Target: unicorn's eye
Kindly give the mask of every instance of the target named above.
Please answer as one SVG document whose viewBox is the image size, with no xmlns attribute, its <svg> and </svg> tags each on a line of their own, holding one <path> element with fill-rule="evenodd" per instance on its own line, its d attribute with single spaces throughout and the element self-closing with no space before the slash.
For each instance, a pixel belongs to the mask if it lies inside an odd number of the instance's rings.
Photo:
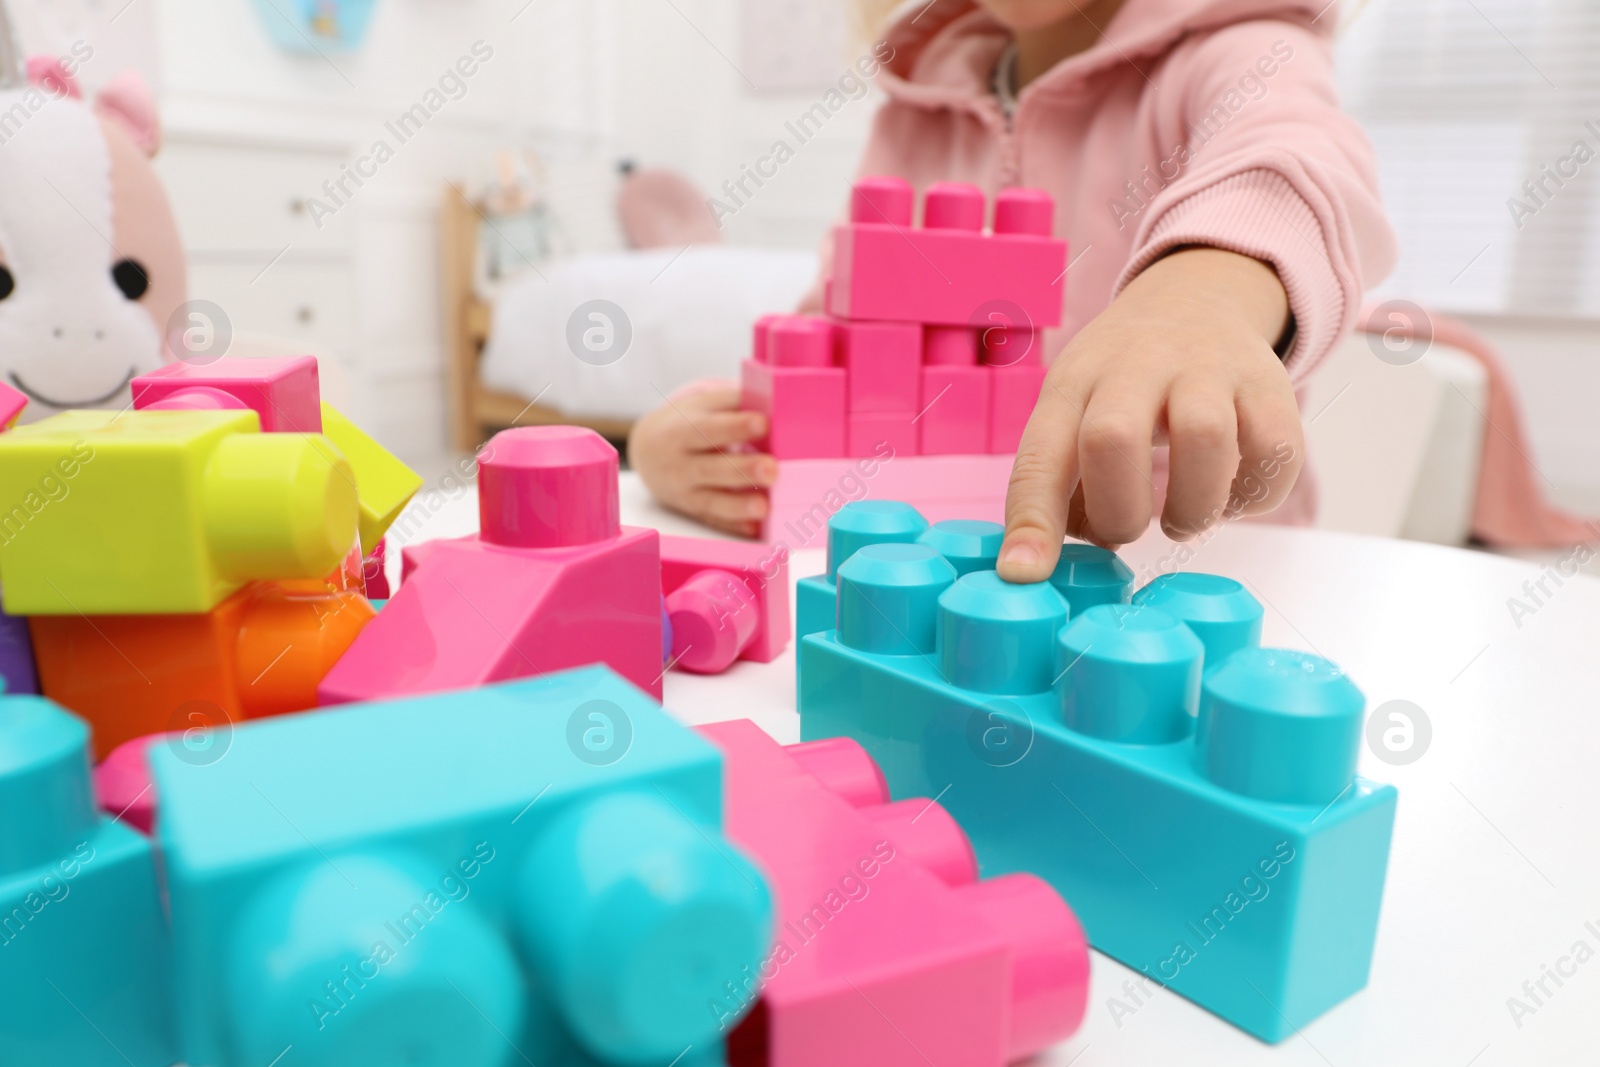
<svg viewBox="0 0 1600 1067">
<path fill-rule="evenodd" d="M 113 281 L 128 300 L 138 300 L 147 292 L 150 283 L 147 271 L 138 261 L 131 259 L 122 259 L 112 267 Z"/>
<path fill-rule="evenodd" d="M 14 277 L 8 268 L 0 264 L 0 300 L 4 300 L 12 294 L 15 288 L 15 281 Z"/>
</svg>

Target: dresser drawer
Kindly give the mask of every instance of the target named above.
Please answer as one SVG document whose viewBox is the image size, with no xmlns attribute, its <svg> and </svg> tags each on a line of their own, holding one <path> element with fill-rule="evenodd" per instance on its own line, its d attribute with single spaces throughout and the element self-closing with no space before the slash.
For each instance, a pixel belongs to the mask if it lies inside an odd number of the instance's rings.
<svg viewBox="0 0 1600 1067">
<path fill-rule="evenodd" d="M 208 262 L 203 259 L 189 263 L 189 295 L 192 300 L 207 300 L 221 307 L 236 332 L 245 332 L 298 341 L 323 352 L 345 354 L 355 346 L 356 328 L 355 289 L 350 266 L 344 263 L 298 263 L 281 260 L 262 273 L 263 263 Z"/>
<path fill-rule="evenodd" d="M 322 189 L 324 183 L 339 177 L 343 157 L 336 152 L 277 148 L 175 139 L 164 145 L 155 162 L 173 205 L 186 247 L 192 251 L 263 251 L 275 254 L 287 245 L 292 250 L 323 252 L 348 250 L 352 244 L 354 208 L 348 203 L 334 215 L 314 214 L 310 200 L 313 196 L 332 208 L 334 202 Z"/>
</svg>

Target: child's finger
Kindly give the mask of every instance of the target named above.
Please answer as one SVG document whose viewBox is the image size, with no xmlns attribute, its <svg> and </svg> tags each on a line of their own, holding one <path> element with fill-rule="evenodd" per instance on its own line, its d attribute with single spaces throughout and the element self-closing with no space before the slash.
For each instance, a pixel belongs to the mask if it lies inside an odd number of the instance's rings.
<svg viewBox="0 0 1600 1067">
<path fill-rule="evenodd" d="M 767 432 L 767 421 L 765 416 L 758 412 L 715 412 L 698 415 L 688 427 L 687 447 L 696 451 L 740 445 L 759 439 Z"/>
<path fill-rule="evenodd" d="M 751 490 L 737 491 L 721 489 L 697 488 L 690 492 L 687 503 L 690 513 L 724 529 L 733 524 L 760 522 L 768 514 L 768 502 L 765 494 Z"/>
<path fill-rule="evenodd" d="M 1240 460 L 1227 507 L 1235 514 L 1258 514 L 1272 511 L 1282 503 L 1296 482 L 1305 458 L 1303 424 L 1292 392 L 1286 385 L 1280 393 L 1241 400 L 1237 407 Z"/>
<path fill-rule="evenodd" d="M 1047 579 L 1055 567 L 1067 523 L 1069 498 L 1077 481 L 1077 443 L 1082 405 L 1052 380 L 1048 378 L 1021 438 L 1008 487 L 1005 510 L 1006 533 L 996 569 L 1002 578 L 1012 582 L 1032 582 Z"/>
<path fill-rule="evenodd" d="M 1239 463 L 1237 418 L 1231 393 L 1210 383 L 1181 379 L 1174 386 L 1167 403 L 1167 425 L 1170 453 L 1168 488 L 1162 516 L 1162 529 L 1173 540 L 1187 540 L 1204 531 L 1222 517 Z"/>
<path fill-rule="evenodd" d="M 710 452 L 691 457 L 687 466 L 687 477 L 690 483 L 704 487 L 735 490 L 766 489 L 776 480 L 777 469 L 775 459 L 763 453 L 728 453 Z"/>
<path fill-rule="evenodd" d="M 1126 544 L 1142 535 L 1150 523 L 1152 508 L 1151 451 L 1160 397 L 1129 388 L 1097 390 L 1086 408 L 1079 437 L 1079 458 L 1086 510 L 1090 526 L 1099 540 L 1111 544 Z"/>
</svg>

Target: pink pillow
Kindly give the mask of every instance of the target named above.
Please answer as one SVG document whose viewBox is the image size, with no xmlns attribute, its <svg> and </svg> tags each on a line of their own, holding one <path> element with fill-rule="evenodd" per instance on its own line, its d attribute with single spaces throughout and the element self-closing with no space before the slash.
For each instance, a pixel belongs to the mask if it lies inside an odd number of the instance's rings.
<svg viewBox="0 0 1600 1067">
<path fill-rule="evenodd" d="M 645 249 L 719 243 L 721 236 L 717 222 L 705 199 L 689 180 L 669 169 L 630 170 L 623 179 L 617 203 L 620 224 L 630 248 Z"/>
</svg>

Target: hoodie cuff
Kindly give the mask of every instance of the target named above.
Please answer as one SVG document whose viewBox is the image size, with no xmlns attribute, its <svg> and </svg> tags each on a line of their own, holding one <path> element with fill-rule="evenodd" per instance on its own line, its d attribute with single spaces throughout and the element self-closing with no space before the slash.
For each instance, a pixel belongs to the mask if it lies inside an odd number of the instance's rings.
<svg viewBox="0 0 1600 1067">
<path fill-rule="evenodd" d="M 1259 259 L 1274 267 L 1287 294 L 1293 335 L 1283 361 L 1295 385 L 1303 381 L 1336 344 L 1345 319 L 1345 294 L 1315 213 L 1284 176 L 1271 168 L 1240 171 L 1169 206 L 1149 224 L 1116 286 L 1117 294 L 1153 262 L 1176 249 L 1196 245 L 1214 247 Z"/>
</svg>

